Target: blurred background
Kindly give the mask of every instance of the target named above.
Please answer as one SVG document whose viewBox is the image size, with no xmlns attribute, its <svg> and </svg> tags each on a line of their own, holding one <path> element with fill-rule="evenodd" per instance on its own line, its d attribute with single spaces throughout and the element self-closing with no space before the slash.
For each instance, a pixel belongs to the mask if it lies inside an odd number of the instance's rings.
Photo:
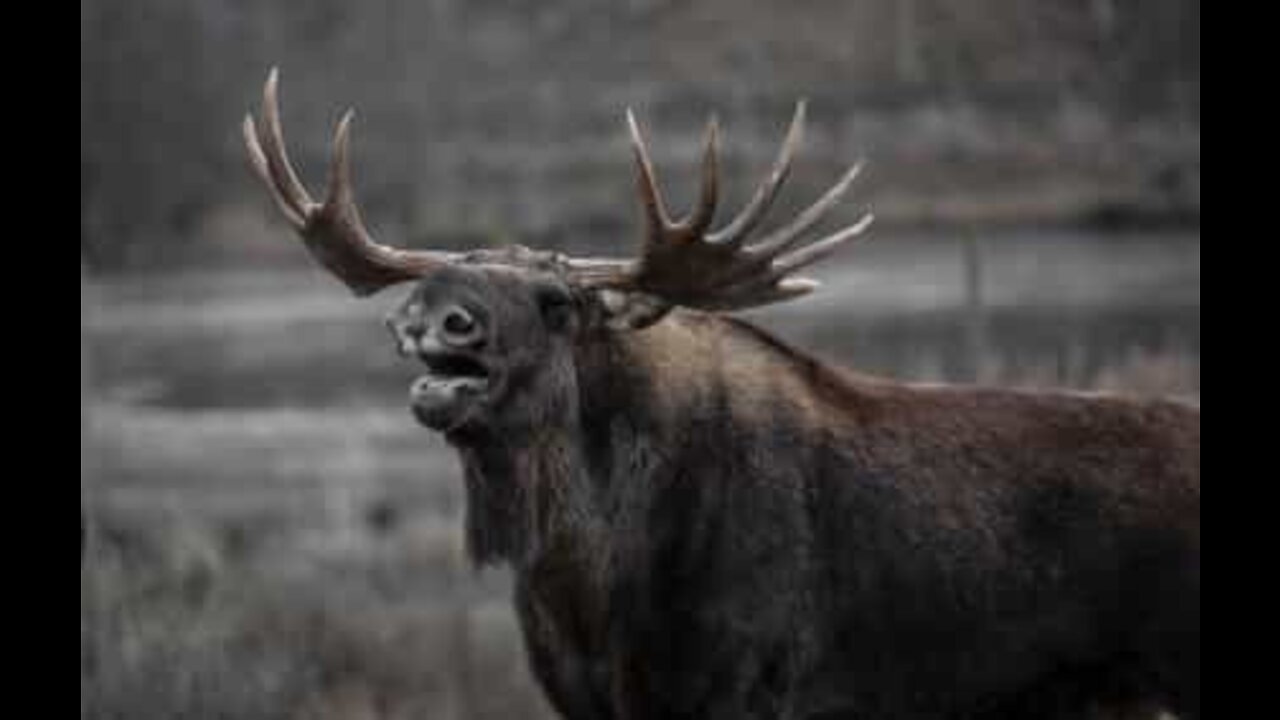
<svg viewBox="0 0 1280 720">
<path fill-rule="evenodd" d="M 835 361 L 902 378 L 1116 390 L 1200 400 L 1200 14 L 1199 0 L 886 0 L 543 2 L 493 0 L 255 3 L 238 0 L 81 0 L 82 517 L 82 718 L 549 718 L 526 669 L 502 570 L 472 571 L 461 554 L 461 480 L 451 452 L 410 420 L 404 396 L 416 370 L 395 356 L 380 321 L 403 290 L 357 302 L 308 260 L 246 167 L 238 127 L 272 65 L 281 67 L 284 123 L 295 161 L 318 192 L 333 126 L 346 106 L 359 108 L 353 143 L 357 192 L 371 226 L 385 243 L 461 248 L 508 243 L 617 255 L 630 254 L 639 226 L 622 114 L 631 105 L 646 128 L 672 205 L 692 201 L 701 124 L 714 111 L 722 122 L 726 208 L 743 203 L 767 169 L 798 97 L 809 98 L 809 133 L 774 222 L 811 200 L 853 159 L 868 163 L 840 219 L 876 212 L 871 238 L 815 272 L 827 286 L 815 296 L 752 315 L 764 327 Z"/>
</svg>

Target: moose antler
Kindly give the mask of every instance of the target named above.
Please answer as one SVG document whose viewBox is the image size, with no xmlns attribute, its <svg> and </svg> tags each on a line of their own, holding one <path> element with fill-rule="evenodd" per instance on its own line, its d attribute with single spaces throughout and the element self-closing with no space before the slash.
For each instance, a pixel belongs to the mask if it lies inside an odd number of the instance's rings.
<svg viewBox="0 0 1280 720">
<path fill-rule="evenodd" d="M 784 142 L 768 176 L 739 214 L 719 231 L 708 232 L 717 203 L 718 178 L 716 157 L 718 128 L 714 117 L 708 124 L 703 145 L 700 198 L 684 220 L 671 221 L 655 178 L 652 161 L 633 114 L 628 109 L 627 120 L 638 171 L 639 192 L 647 222 L 641 258 L 625 265 L 605 260 L 572 260 L 568 261 L 585 283 L 626 291 L 639 291 L 661 303 L 713 310 L 734 310 L 778 302 L 809 293 L 819 285 L 809 278 L 795 277 L 791 274 L 828 256 L 845 243 L 861 234 L 873 219 L 869 213 L 850 226 L 803 246 L 803 235 L 836 205 L 860 171 L 861 163 L 855 164 L 819 199 L 788 224 L 749 246 L 746 242 L 771 205 L 790 170 L 792 159 L 803 133 L 805 102 L 798 103 Z"/>
<path fill-rule="evenodd" d="M 250 113 L 243 120 L 243 134 L 252 164 L 287 220 L 302 237 L 312 255 L 359 296 L 369 295 L 389 285 L 419 278 L 432 269 L 457 260 L 459 255 L 448 252 L 403 250 L 382 245 L 373 240 L 364 225 L 354 199 L 349 166 L 349 137 L 353 111 L 347 110 L 335 131 L 326 198 L 323 203 L 315 203 L 299 179 L 287 156 L 280 122 L 278 100 L 278 69 L 272 68 L 264 87 L 262 104 L 263 128 L 257 127 Z"/>
<path fill-rule="evenodd" d="M 622 291 L 640 298 L 651 320 L 677 305 L 710 310 L 734 310 L 778 302 L 811 292 L 819 283 L 791 274 L 825 257 L 862 232 L 873 219 L 869 213 L 854 224 L 805 246 L 802 235 L 821 219 L 840 199 L 862 167 L 855 163 L 827 193 L 788 224 L 750 246 L 745 243 L 768 210 L 787 175 L 802 133 L 806 105 L 800 102 L 770 174 L 737 216 L 719 231 L 708 232 L 717 204 L 718 176 L 716 160 L 718 129 L 714 119 L 708 124 L 703 150 L 701 191 L 698 202 L 684 220 L 670 220 L 655 178 L 653 165 L 633 114 L 628 110 L 627 119 L 638 170 L 639 192 L 645 210 L 646 230 L 641 256 L 636 260 L 555 257 L 573 282 L 584 287 Z M 350 176 L 349 139 L 353 110 L 343 116 L 334 135 L 326 198 L 322 204 L 314 201 L 291 165 L 284 144 L 278 105 L 278 69 L 272 69 L 263 89 L 261 128 L 250 114 L 243 120 L 243 132 L 251 163 L 291 226 L 299 233 L 311 254 L 358 296 L 368 295 L 394 283 L 416 280 L 432 270 L 467 258 L 465 253 L 397 249 L 377 243 L 365 227 L 355 202 Z"/>
</svg>

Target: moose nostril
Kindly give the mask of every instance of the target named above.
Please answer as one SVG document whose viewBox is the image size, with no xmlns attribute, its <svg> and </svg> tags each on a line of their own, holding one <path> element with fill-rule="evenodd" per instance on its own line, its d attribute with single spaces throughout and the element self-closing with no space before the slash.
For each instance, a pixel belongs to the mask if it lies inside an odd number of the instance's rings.
<svg viewBox="0 0 1280 720">
<path fill-rule="evenodd" d="M 445 315 L 442 321 L 442 326 L 446 333 L 457 336 L 464 336 L 470 334 L 475 328 L 475 322 L 471 315 L 461 309 L 456 308 L 448 311 Z"/>
<path fill-rule="evenodd" d="M 421 322 L 392 315 L 385 318 L 385 324 L 395 342 L 397 351 L 401 356 L 408 357 L 416 353 L 420 342 L 426 333 L 426 326 Z"/>
</svg>

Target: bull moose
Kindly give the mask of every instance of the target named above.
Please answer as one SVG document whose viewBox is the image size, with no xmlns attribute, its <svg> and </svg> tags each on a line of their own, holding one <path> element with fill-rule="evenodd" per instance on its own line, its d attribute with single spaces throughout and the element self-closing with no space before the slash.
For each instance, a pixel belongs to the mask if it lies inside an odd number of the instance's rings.
<svg viewBox="0 0 1280 720">
<path fill-rule="evenodd" d="M 457 449 L 465 475 L 467 548 L 475 563 L 505 563 L 515 572 L 514 599 L 532 670 L 556 710 L 567 718 L 1080 718 L 1100 709 L 1134 707 L 1200 718 L 1200 416 L 1198 406 L 1104 395 L 901 383 L 827 365 L 727 312 L 796 298 L 818 286 L 794 275 L 864 232 L 870 216 L 815 242 L 803 241 L 858 175 L 856 165 L 817 201 L 779 229 L 750 242 L 787 175 L 801 136 L 805 107 L 799 104 L 772 170 L 742 211 L 720 229 L 711 229 L 717 202 L 717 126 L 709 123 L 702 152 L 700 197 L 684 219 L 671 220 L 635 119 L 627 115 L 646 227 L 638 260 L 580 258 L 516 247 L 462 253 L 396 249 L 374 242 L 354 204 L 348 159 L 350 112 L 337 127 L 325 200 L 313 201 L 285 155 L 274 69 L 265 86 L 260 123 L 246 115 L 243 130 L 252 165 L 311 254 L 359 297 L 403 281 L 417 283 L 388 321 L 399 351 L 426 365 L 409 392 L 415 417 Z"/>
</svg>

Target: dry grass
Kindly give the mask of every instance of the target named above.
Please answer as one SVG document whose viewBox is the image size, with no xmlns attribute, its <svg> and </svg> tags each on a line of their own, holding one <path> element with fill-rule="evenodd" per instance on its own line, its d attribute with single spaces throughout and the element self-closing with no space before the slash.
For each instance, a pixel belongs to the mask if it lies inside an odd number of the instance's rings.
<svg viewBox="0 0 1280 720">
<path fill-rule="evenodd" d="M 514 621 L 506 607 L 503 578 L 474 579 L 462 569 L 454 533 L 423 523 L 388 534 L 370 529 L 335 535 L 318 544 L 314 534 L 291 526 L 287 517 L 213 520 L 183 514 L 102 510 L 94 514 L 90 553 L 82 569 L 82 718 L 490 718 L 537 717 L 543 714 L 541 699 L 526 674 Z"/>
</svg>

